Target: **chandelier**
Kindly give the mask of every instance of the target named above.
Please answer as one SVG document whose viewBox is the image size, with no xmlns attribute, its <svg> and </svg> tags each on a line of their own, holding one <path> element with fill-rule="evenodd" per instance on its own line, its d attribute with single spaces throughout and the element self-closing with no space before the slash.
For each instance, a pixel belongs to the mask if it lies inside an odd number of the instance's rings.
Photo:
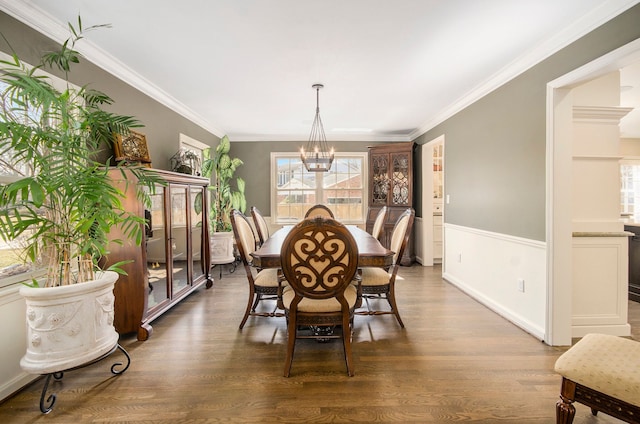
<svg viewBox="0 0 640 424">
<path fill-rule="evenodd" d="M 324 87 L 323 84 L 315 84 L 311 87 L 316 90 L 317 106 L 314 120 L 308 142 L 306 148 L 300 148 L 300 157 L 308 172 L 326 172 L 330 170 L 334 157 L 333 147 L 329 150 L 319 111 L 319 90 Z"/>
</svg>

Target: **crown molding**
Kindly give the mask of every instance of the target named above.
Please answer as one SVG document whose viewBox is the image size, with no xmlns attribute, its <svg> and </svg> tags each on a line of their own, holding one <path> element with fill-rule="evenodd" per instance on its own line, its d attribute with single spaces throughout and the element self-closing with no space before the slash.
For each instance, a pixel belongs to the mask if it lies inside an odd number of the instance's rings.
<svg viewBox="0 0 640 424">
<path fill-rule="evenodd" d="M 618 125 L 621 119 L 635 108 L 629 107 L 607 106 L 573 106 L 573 118 L 574 122 L 589 123 L 602 123 L 614 125 Z"/>
<path fill-rule="evenodd" d="M 571 43 L 640 2 L 640 0 L 606 0 L 597 8 L 577 21 L 572 25 L 505 67 L 490 78 L 437 114 L 406 136 L 343 136 L 340 140 L 351 141 L 378 141 L 383 142 L 392 141 L 410 141 L 415 139 L 449 118 Z M 97 47 L 85 38 L 78 45 L 78 50 L 86 59 L 172 110 L 219 137 L 225 136 L 226 132 L 210 123 L 203 117 L 131 69 L 126 65 Z M 0 0 L 0 9 L 11 16 L 57 42 L 61 43 L 69 37 L 68 27 L 58 23 L 50 16 L 28 2 L 10 0 Z M 284 135 L 234 135 L 234 141 L 272 141 L 276 140 L 291 141 L 299 140 L 298 136 Z"/>
<path fill-rule="evenodd" d="M 87 60 L 162 104 L 220 138 L 226 134 L 223 130 L 214 126 L 200 115 L 192 110 L 160 88 L 132 70 L 128 66 L 96 46 L 86 39 L 78 41 L 77 49 Z M 67 27 L 58 23 L 48 14 L 28 3 L 14 0 L 0 0 L 0 9 L 9 15 L 44 35 L 59 43 L 63 43 L 69 36 L 69 31 Z"/>
<path fill-rule="evenodd" d="M 387 136 L 371 135 L 360 135 L 347 134 L 343 135 L 337 135 L 326 139 L 328 143 L 337 142 L 347 142 L 351 141 L 358 142 L 405 142 L 412 141 L 409 135 L 391 135 Z M 273 142 L 275 141 L 298 142 L 302 144 L 307 144 L 307 138 L 289 134 L 251 135 L 235 134 L 231 133 L 227 136 L 234 142 Z"/>
<path fill-rule="evenodd" d="M 640 0 L 606 0 L 599 7 L 593 10 L 559 33 L 539 45 L 499 71 L 486 81 L 478 86 L 422 125 L 410 134 L 410 138 L 415 139 L 501 86 L 552 55 L 640 2 Z"/>
</svg>

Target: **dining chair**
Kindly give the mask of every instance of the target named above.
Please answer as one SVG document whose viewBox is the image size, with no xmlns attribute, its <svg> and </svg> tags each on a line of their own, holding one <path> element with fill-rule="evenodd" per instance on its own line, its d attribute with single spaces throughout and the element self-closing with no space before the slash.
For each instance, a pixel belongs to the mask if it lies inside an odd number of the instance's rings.
<svg viewBox="0 0 640 424">
<path fill-rule="evenodd" d="M 318 216 L 334 219 L 335 218 L 333 212 L 326 206 L 322 204 L 316 204 L 309 209 L 306 213 L 304 219 L 311 218 Z"/>
<path fill-rule="evenodd" d="M 257 207 L 253 206 L 250 209 L 251 213 L 258 236 L 259 241 L 259 245 L 261 245 L 270 237 L 268 226 L 266 221 L 261 213 Z"/>
<path fill-rule="evenodd" d="M 345 359 L 348 375 L 354 376 L 351 343 L 351 337 L 354 309 L 359 296 L 358 287 L 350 283 L 357 269 L 358 257 L 358 250 L 355 239 L 344 225 L 330 218 L 317 217 L 300 222 L 294 226 L 285 239 L 281 251 L 282 270 L 288 285 L 282 289 L 282 303 L 287 319 L 288 338 L 284 372 L 285 378 L 290 375 L 296 339 L 316 339 L 323 341 L 330 339 L 342 339 Z"/>
<path fill-rule="evenodd" d="M 383 206 L 379 211 L 374 222 L 372 229 L 371 234 L 375 239 L 379 240 L 381 235 L 387 213 L 387 206 Z"/>
<path fill-rule="evenodd" d="M 237 247 L 240 257 L 245 269 L 249 286 L 249 297 L 245 312 L 239 327 L 242 330 L 249 316 L 272 317 L 281 317 L 285 314 L 281 312 L 277 312 L 277 302 L 272 311 L 257 311 L 256 309 L 261 301 L 266 300 L 277 300 L 279 288 L 279 272 L 277 268 L 273 268 L 263 269 L 257 272 L 251 263 L 252 259 L 251 254 L 256 248 L 255 236 L 251 225 L 247 217 L 239 211 L 234 209 L 231 214 L 231 222 L 233 229 Z"/>
<path fill-rule="evenodd" d="M 357 310 L 356 315 L 373 315 L 394 314 L 400 326 L 404 329 L 404 325 L 398 310 L 395 293 L 395 284 L 400 261 L 408 242 L 415 216 L 415 211 L 411 208 L 407 208 L 398 218 L 393 228 L 389 249 L 394 252 L 392 265 L 388 270 L 376 267 L 365 267 L 361 268 L 359 281 L 361 285 L 362 298 L 366 304 L 367 310 L 363 311 Z M 391 310 L 375 310 L 371 309 L 371 299 L 386 298 Z"/>
</svg>

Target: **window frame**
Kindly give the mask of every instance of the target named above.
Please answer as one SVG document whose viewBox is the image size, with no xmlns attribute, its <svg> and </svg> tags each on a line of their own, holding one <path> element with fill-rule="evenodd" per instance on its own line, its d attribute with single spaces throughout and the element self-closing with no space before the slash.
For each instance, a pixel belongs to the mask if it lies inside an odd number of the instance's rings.
<svg viewBox="0 0 640 424">
<path fill-rule="evenodd" d="M 28 271 L 4 277 L 0 277 L 0 288 L 1 288 L 39 278 L 45 275 L 46 270 L 43 268 L 35 268 Z M 57 89 L 63 91 L 68 89 L 73 90 L 78 90 L 81 88 L 76 85 L 41 69 L 37 69 L 35 73 L 36 75 L 46 77 L 52 85 Z M 7 184 L 16 181 L 22 177 L 18 174 L 0 174 L 0 184 Z M 0 51 L 0 60 L 13 62 L 14 58 L 4 52 Z M 33 68 L 34 66 L 26 62 L 22 61 L 28 68 Z M 0 240 L 0 244 L 5 242 Z"/>
<path fill-rule="evenodd" d="M 623 166 L 627 166 L 640 167 L 640 158 L 633 158 L 629 157 L 619 161 L 620 181 L 620 213 L 622 218 L 630 219 L 635 222 L 636 221 L 635 217 L 640 215 L 640 203 L 630 202 L 625 203 L 625 198 L 629 198 L 631 193 L 635 194 L 631 197 L 634 199 L 640 199 L 640 194 L 636 194 L 640 191 L 640 178 L 634 181 L 639 182 L 638 187 L 633 187 L 632 190 L 625 186 L 624 176 L 622 170 Z M 625 205 L 629 205 L 633 204 L 634 213 L 630 213 L 625 210 Z M 640 174 L 639 170 L 638 174 Z"/>
<path fill-rule="evenodd" d="M 277 215 L 278 172 L 277 165 L 277 160 L 282 158 L 293 159 L 299 159 L 300 155 L 299 152 L 271 152 L 270 159 L 270 212 L 272 222 L 277 225 L 289 225 L 297 223 L 299 219 L 280 219 Z M 342 224 L 353 225 L 363 226 L 366 222 L 366 218 L 368 206 L 368 174 L 369 170 L 368 161 L 368 152 L 341 152 L 335 154 L 335 159 L 350 159 L 354 158 L 362 160 L 362 214 L 357 220 L 341 220 Z M 324 191 L 322 184 L 322 178 L 316 178 L 316 197 L 321 199 Z M 327 173 L 313 173 L 321 176 Z"/>
<path fill-rule="evenodd" d="M 191 151 L 197 153 L 200 159 L 200 167 L 204 160 L 204 151 L 212 147 L 205 143 L 181 133 L 179 135 L 179 149 L 186 149 Z M 198 172 L 202 171 L 199 168 Z"/>
</svg>

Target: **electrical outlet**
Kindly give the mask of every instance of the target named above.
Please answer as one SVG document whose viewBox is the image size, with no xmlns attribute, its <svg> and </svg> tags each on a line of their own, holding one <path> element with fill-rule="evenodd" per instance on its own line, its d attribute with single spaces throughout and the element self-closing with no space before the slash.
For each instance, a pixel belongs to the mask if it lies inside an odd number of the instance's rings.
<svg viewBox="0 0 640 424">
<path fill-rule="evenodd" d="M 524 279 L 520 278 L 517 280 L 518 286 L 518 290 L 521 292 L 525 292 L 525 283 Z"/>
<path fill-rule="evenodd" d="M 457 257 L 457 260 L 460 264 L 462 261 L 462 255 L 460 252 Z"/>
</svg>

